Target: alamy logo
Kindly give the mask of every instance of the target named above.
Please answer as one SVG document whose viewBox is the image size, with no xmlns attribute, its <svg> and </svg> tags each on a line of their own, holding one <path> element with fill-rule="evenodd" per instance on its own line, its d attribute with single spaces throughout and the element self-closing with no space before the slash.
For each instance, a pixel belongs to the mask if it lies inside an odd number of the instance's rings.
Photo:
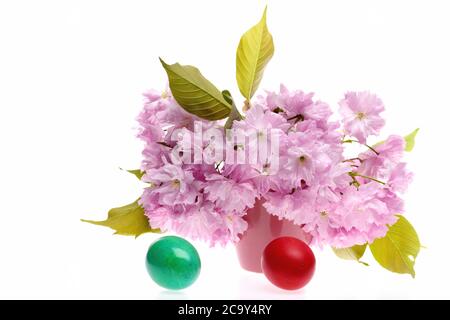
<svg viewBox="0 0 450 320">
<path fill-rule="evenodd" d="M 172 142 L 176 142 L 176 146 L 171 151 L 171 159 L 174 164 L 233 164 L 249 164 L 258 167 L 263 174 L 274 174 L 278 171 L 279 165 L 279 130 L 275 129 L 265 128 L 261 130 L 251 129 L 244 130 L 240 129 L 224 129 L 212 126 L 208 128 L 204 128 L 205 124 L 201 121 L 194 122 L 194 131 L 187 130 L 186 128 L 177 129 L 173 131 L 170 137 Z"/>
</svg>

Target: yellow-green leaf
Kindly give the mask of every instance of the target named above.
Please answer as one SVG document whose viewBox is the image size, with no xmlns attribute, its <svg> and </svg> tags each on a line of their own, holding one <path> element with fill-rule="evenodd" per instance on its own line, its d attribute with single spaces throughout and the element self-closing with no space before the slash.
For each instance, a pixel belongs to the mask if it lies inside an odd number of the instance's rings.
<svg viewBox="0 0 450 320">
<path fill-rule="evenodd" d="M 144 213 L 144 210 L 139 204 L 137 199 L 136 201 L 125 206 L 111 209 L 108 213 L 108 218 L 103 221 L 81 220 L 84 222 L 102 226 L 105 226 L 115 230 L 115 234 L 133 236 L 137 237 L 144 233 L 151 232 L 158 233 L 161 231 L 158 229 L 152 229 L 149 224 L 148 220 Z"/>
<path fill-rule="evenodd" d="M 140 180 L 141 180 L 141 179 L 145 173 L 146 172 L 144 172 L 139 169 L 134 169 L 136 170 L 128 170 L 126 171 L 134 175 Z"/>
<path fill-rule="evenodd" d="M 236 57 L 236 78 L 241 94 L 249 101 L 256 91 L 260 83 L 266 66 L 274 54 L 274 46 L 272 36 L 267 28 L 266 19 L 266 8 L 261 19 L 258 24 L 249 29 L 241 38 L 238 47 Z"/>
<path fill-rule="evenodd" d="M 367 246 L 367 244 L 363 244 L 365 245 L 355 245 L 351 247 L 345 248 L 332 248 L 332 249 L 337 256 L 342 259 L 349 260 L 354 260 L 363 264 L 367 266 L 368 264 L 364 262 L 360 261 L 360 260 L 364 254 Z"/>
<path fill-rule="evenodd" d="M 223 89 L 222 94 L 224 98 L 228 103 L 229 105 L 233 105 L 234 103 L 232 96 L 229 90 L 224 90 Z"/>
<path fill-rule="evenodd" d="M 405 147 L 405 151 L 410 152 L 412 151 L 415 145 L 415 138 L 419 130 L 419 128 L 416 129 L 408 135 L 404 137 L 406 143 Z"/>
<path fill-rule="evenodd" d="M 414 279 L 415 275 L 414 267 L 416 258 L 420 250 L 421 245 L 417 234 L 412 225 L 403 216 L 399 216 L 397 222 L 389 228 L 389 230 L 384 238 L 376 239 L 370 246 L 371 252 L 378 263 L 383 267 L 393 272 L 403 274 L 410 274 Z"/>
<path fill-rule="evenodd" d="M 415 138 L 419 130 L 419 127 L 412 132 L 406 136 L 404 136 L 405 144 L 405 151 L 407 152 L 411 152 L 413 149 L 415 145 Z M 383 144 L 387 141 L 385 140 L 378 142 L 372 146 L 374 148 Z"/>
<path fill-rule="evenodd" d="M 161 59 L 160 60 L 168 76 L 170 89 L 176 101 L 182 107 L 188 112 L 207 120 L 218 120 L 226 118 L 230 114 L 231 106 L 225 99 L 220 91 L 208 80 L 203 76 L 197 68 L 187 65 L 181 65 L 177 63 L 169 65 Z"/>
<path fill-rule="evenodd" d="M 232 126 L 234 121 L 237 120 L 241 120 L 242 116 L 236 106 L 234 102 L 230 92 L 228 90 L 224 90 L 222 93 L 225 99 L 231 104 L 232 108 L 229 116 L 224 126 L 225 129 L 230 129 Z"/>
<path fill-rule="evenodd" d="M 131 174 L 135 176 L 137 179 L 141 180 L 141 179 L 145 173 L 146 172 L 144 172 L 139 169 L 135 169 L 133 170 L 124 170 L 126 171 Z M 123 170 L 125 169 L 119 168 L 122 170 Z"/>
</svg>

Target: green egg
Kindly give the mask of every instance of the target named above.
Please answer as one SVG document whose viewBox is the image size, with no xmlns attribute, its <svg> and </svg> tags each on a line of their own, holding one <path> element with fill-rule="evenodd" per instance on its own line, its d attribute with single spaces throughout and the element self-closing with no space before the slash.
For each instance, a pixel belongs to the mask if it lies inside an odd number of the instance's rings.
<svg viewBox="0 0 450 320">
<path fill-rule="evenodd" d="M 146 267 L 150 276 L 156 283 L 162 287 L 173 290 L 179 290 L 188 287 L 196 281 L 200 273 L 201 267 L 201 263 L 199 255 L 194 246 L 189 242 L 182 238 L 174 236 L 167 236 L 159 239 L 149 246 L 146 257 Z"/>
</svg>

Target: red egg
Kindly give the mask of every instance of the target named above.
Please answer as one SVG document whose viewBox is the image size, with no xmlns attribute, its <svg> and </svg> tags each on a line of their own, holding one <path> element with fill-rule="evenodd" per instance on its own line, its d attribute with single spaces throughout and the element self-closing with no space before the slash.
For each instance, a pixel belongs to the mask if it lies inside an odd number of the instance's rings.
<svg viewBox="0 0 450 320">
<path fill-rule="evenodd" d="M 261 260 L 261 266 L 264 274 L 271 283 L 283 289 L 290 290 L 295 290 L 303 287 L 312 279 L 315 269 L 315 257 L 311 249 L 305 242 L 293 237 L 281 237 L 271 241 L 265 248 Z"/>
</svg>

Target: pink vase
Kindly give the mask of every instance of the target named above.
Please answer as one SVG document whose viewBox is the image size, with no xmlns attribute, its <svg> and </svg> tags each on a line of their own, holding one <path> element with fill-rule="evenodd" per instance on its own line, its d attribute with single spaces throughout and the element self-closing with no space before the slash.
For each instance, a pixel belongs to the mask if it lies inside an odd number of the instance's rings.
<svg viewBox="0 0 450 320">
<path fill-rule="evenodd" d="M 257 200 L 253 208 L 249 209 L 245 218 L 248 224 L 248 228 L 245 233 L 241 236 L 240 241 L 236 244 L 236 248 L 239 261 L 242 268 L 249 271 L 261 273 L 261 256 L 263 251 L 267 244 L 278 237 L 287 236 L 295 237 L 309 244 L 312 241 L 310 235 L 304 232 L 299 226 L 294 224 L 290 221 L 285 219 L 280 219 L 277 217 L 269 214 L 263 206 L 264 200 Z"/>
</svg>

